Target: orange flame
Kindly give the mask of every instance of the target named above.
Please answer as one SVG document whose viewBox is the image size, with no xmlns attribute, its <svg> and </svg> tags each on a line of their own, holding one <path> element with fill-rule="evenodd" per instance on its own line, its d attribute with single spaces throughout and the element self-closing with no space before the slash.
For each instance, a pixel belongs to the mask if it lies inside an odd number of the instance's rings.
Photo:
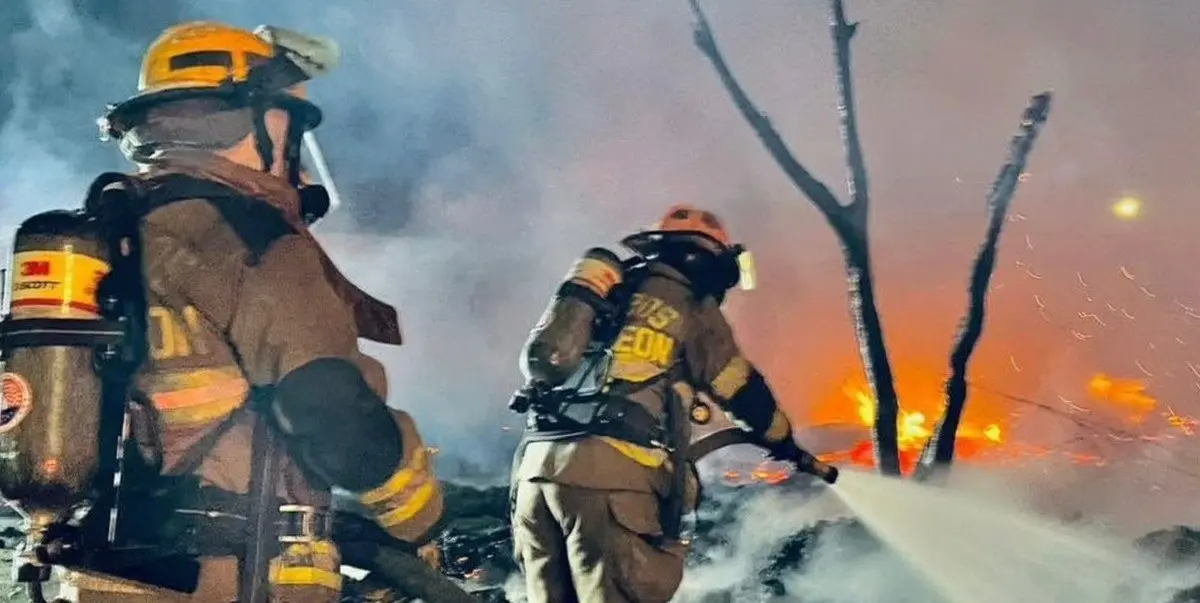
<svg viewBox="0 0 1200 603">
<path fill-rule="evenodd" d="M 1146 393 L 1147 385 L 1135 379 L 1120 379 L 1101 373 L 1092 377 L 1088 385 L 1088 393 L 1094 398 L 1133 410 L 1134 414 L 1130 416 L 1130 421 L 1138 423 L 1143 422 L 1148 413 L 1157 407 L 1159 401 Z"/>
<path fill-rule="evenodd" d="M 727 485 L 734 486 L 745 485 L 751 483 L 764 483 L 768 485 L 777 485 L 786 481 L 791 477 L 792 471 L 786 466 L 781 467 L 770 461 L 765 461 L 752 470 L 746 473 L 734 470 L 728 470 L 723 473 L 723 480 Z"/>
<path fill-rule="evenodd" d="M 901 408 L 897 422 L 898 448 L 902 470 L 909 471 L 914 467 L 925 444 L 933 435 L 933 430 L 924 412 Z M 1004 442 L 1002 427 L 997 423 L 988 423 L 981 425 L 964 421 L 959 427 L 956 442 L 956 455 L 960 458 L 972 457 L 990 447 Z M 848 381 L 842 386 L 842 392 L 855 403 L 856 418 L 862 426 L 871 427 L 875 424 L 876 404 L 870 392 L 864 387 L 859 387 Z M 845 453 L 828 455 L 831 463 L 838 460 L 868 467 L 874 466 L 873 445 L 869 440 L 858 443 Z"/>
</svg>

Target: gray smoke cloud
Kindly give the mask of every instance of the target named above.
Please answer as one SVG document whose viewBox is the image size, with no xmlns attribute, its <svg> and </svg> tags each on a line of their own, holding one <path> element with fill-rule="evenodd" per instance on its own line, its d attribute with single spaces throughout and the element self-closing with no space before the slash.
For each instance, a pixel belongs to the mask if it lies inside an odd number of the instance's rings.
<svg viewBox="0 0 1200 603">
<path fill-rule="evenodd" d="M 348 205 L 318 229 L 341 266 L 365 288 L 398 305 L 408 344 L 398 349 L 370 348 L 388 364 L 395 405 L 412 410 L 431 444 L 441 446 L 443 472 L 503 477 L 519 423 L 503 406 L 518 381 L 516 353 L 562 272 L 588 245 L 605 244 L 654 219 L 667 204 L 685 199 L 713 207 L 758 254 L 762 291 L 731 298 L 728 308 L 748 354 L 761 365 L 792 415 L 803 424 L 821 400 L 839 401 L 841 380 L 861 372 L 849 326 L 837 244 L 816 212 L 794 191 L 741 120 L 693 41 L 686 2 L 476 2 L 296 1 L 272 6 L 232 1 L 5 0 L 0 15 L 0 233 L 34 211 L 78 204 L 87 182 L 99 172 L 123 167 L 115 148 L 95 140 L 94 116 L 133 92 L 140 53 L 162 28 L 184 19 L 215 19 L 249 27 L 266 22 L 332 36 L 342 44 L 341 68 L 311 90 L 327 117 L 318 133 Z M 1179 412 L 1200 411 L 1187 367 L 1188 350 L 1170 341 L 1195 339 L 1195 326 L 1168 312 L 1172 297 L 1194 295 L 1195 238 L 1178 225 L 1200 223 L 1200 207 L 1188 201 L 1200 184 L 1193 158 L 1200 118 L 1193 105 L 1200 92 L 1200 5 L 1190 0 L 988 1 L 850 0 L 850 18 L 863 20 L 854 53 L 860 117 L 875 197 L 872 225 L 881 303 L 901 384 L 939 381 L 953 329 L 962 311 L 968 263 L 984 227 L 983 198 L 1028 95 L 1053 87 L 1057 106 L 1014 205 L 1028 220 L 1009 227 L 974 377 L 1038 399 L 1079 398 L 1093 369 L 1138 377 L 1132 361 L 1153 357 L 1153 392 Z M 843 178 L 825 1 L 706 4 L 719 41 L 736 72 L 806 164 L 838 191 Z M 1070 321 L 1078 309 L 1076 270 L 1138 307 L 1138 323 L 1083 343 L 1041 321 L 1034 294 Z M 1124 192 L 1144 196 L 1148 212 L 1138 224 L 1115 223 L 1106 206 Z M 1159 293 L 1156 301 L 1141 297 L 1114 270 L 1128 264 Z M 1189 439 L 1167 449 L 1176 464 L 1198 452 Z M 1036 281 L 1012 262 L 1020 257 L 1039 264 Z M 978 393 L 971 404 L 998 409 L 1004 402 Z M 1105 494 L 1139 496 L 1144 489 L 1112 487 Z"/>
</svg>

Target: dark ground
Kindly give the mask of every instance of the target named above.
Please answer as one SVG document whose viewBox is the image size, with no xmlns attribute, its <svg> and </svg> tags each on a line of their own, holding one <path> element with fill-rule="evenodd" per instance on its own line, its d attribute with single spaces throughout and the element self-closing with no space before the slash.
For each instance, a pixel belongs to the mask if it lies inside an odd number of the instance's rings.
<svg viewBox="0 0 1200 603">
<path fill-rule="evenodd" d="M 482 601 L 505 601 L 500 586 L 515 569 L 509 557 L 510 547 L 506 520 L 507 488 L 478 488 L 447 483 L 447 513 L 452 519 L 439 541 L 443 572 L 473 590 L 478 590 Z M 705 596 L 705 603 L 741 601 L 796 601 L 800 603 L 821 603 L 787 596 L 786 582 L 804 574 L 815 548 L 836 545 L 837 555 L 848 560 L 879 553 L 884 549 L 862 526 L 852 519 L 818 522 L 784 540 L 782 545 L 756 556 L 753 571 L 735 589 Z M 693 526 L 693 566 L 702 566 L 726 549 L 734 535 L 731 527 L 747 502 L 767 487 L 759 485 L 741 488 L 711 487 Z M 1183 572 L 1194 572 L 1198 586 L 1178 592 L 1160 603 L 1200 603 L 1200 530 L 1181 525 L 1149 533 L 1139 540 L 1137 545 L 1161 558 L 1162 565 Z M 15 516 L 0 517 L 0 561 L 7 566 L 21 537 Z M 21 587 L 13 583 L 8 571 L 0 574 L 0 601 L 15 603 L 29 601 Z M 347 601 L 365 601 L 374 599 L 352 598 L 373 586 L 369 580 L 365 583 L 347 582 Z"/>
</svg>

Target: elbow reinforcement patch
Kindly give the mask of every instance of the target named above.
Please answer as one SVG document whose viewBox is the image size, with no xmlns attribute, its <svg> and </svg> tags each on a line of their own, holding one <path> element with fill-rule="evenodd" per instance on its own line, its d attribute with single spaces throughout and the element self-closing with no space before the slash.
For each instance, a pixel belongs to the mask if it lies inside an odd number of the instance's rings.
<svg viewBox="0 0 1200 603">
<path fill-rule="evenodd" d="M 375 487 L 387 480 L 402 460 L 402 439 L 384 401 L 372 391 L 357 367 L 345 359 L 325 358 L 312 361 L 286 375 L 277 385 L 274 412 L 289 444 L 305 467 L 329 483 L 354 492 Z"/>
<path fill-rule="evenodd" d="M 744 428 L 756 434 L 763 435 L 770 429 L 777 407 L 776 401 L 764 377 L 756 370 L 752 370 L 745 384 L 726 402 L 726 410 L 738 422 L 743 424 Z"/>
</svg>

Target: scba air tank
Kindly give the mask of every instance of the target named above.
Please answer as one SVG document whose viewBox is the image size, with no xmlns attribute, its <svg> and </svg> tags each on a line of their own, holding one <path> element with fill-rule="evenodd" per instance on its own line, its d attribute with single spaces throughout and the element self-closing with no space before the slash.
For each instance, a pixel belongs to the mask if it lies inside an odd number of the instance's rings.
<svg viewBox="0 0 1200 603">
<path fill-rule="evenodd" d="M 598 247 L 590 249 L 572 266 L 563 283 L 533 330 L 522 354 L 521 367 L 527 381 L 553 387 L 561 385 L 579 369 L 583 357 L 593 339 L 593 330 L 599 315 L 614 310 L 608 296 L 625 280 L 621 259 L 610 250 Z"/>
<path fill-rule="evenodd" d="M 0 493 L 30 515 L 36 526 L 60 519 L 87 500 L 98 468 L 100 452 L 101 382 L 94 367 L 95 341 L 103 332 L 95 287 L 109 270 L 106 249 L 93 221 L 81 212 L 55 211 L 33 216 L 20 226 L 14 238 L 10 294 L 10 313 L 0 324 L 0 382 L 3 398 L 0 402 Z"/>
</svg>

